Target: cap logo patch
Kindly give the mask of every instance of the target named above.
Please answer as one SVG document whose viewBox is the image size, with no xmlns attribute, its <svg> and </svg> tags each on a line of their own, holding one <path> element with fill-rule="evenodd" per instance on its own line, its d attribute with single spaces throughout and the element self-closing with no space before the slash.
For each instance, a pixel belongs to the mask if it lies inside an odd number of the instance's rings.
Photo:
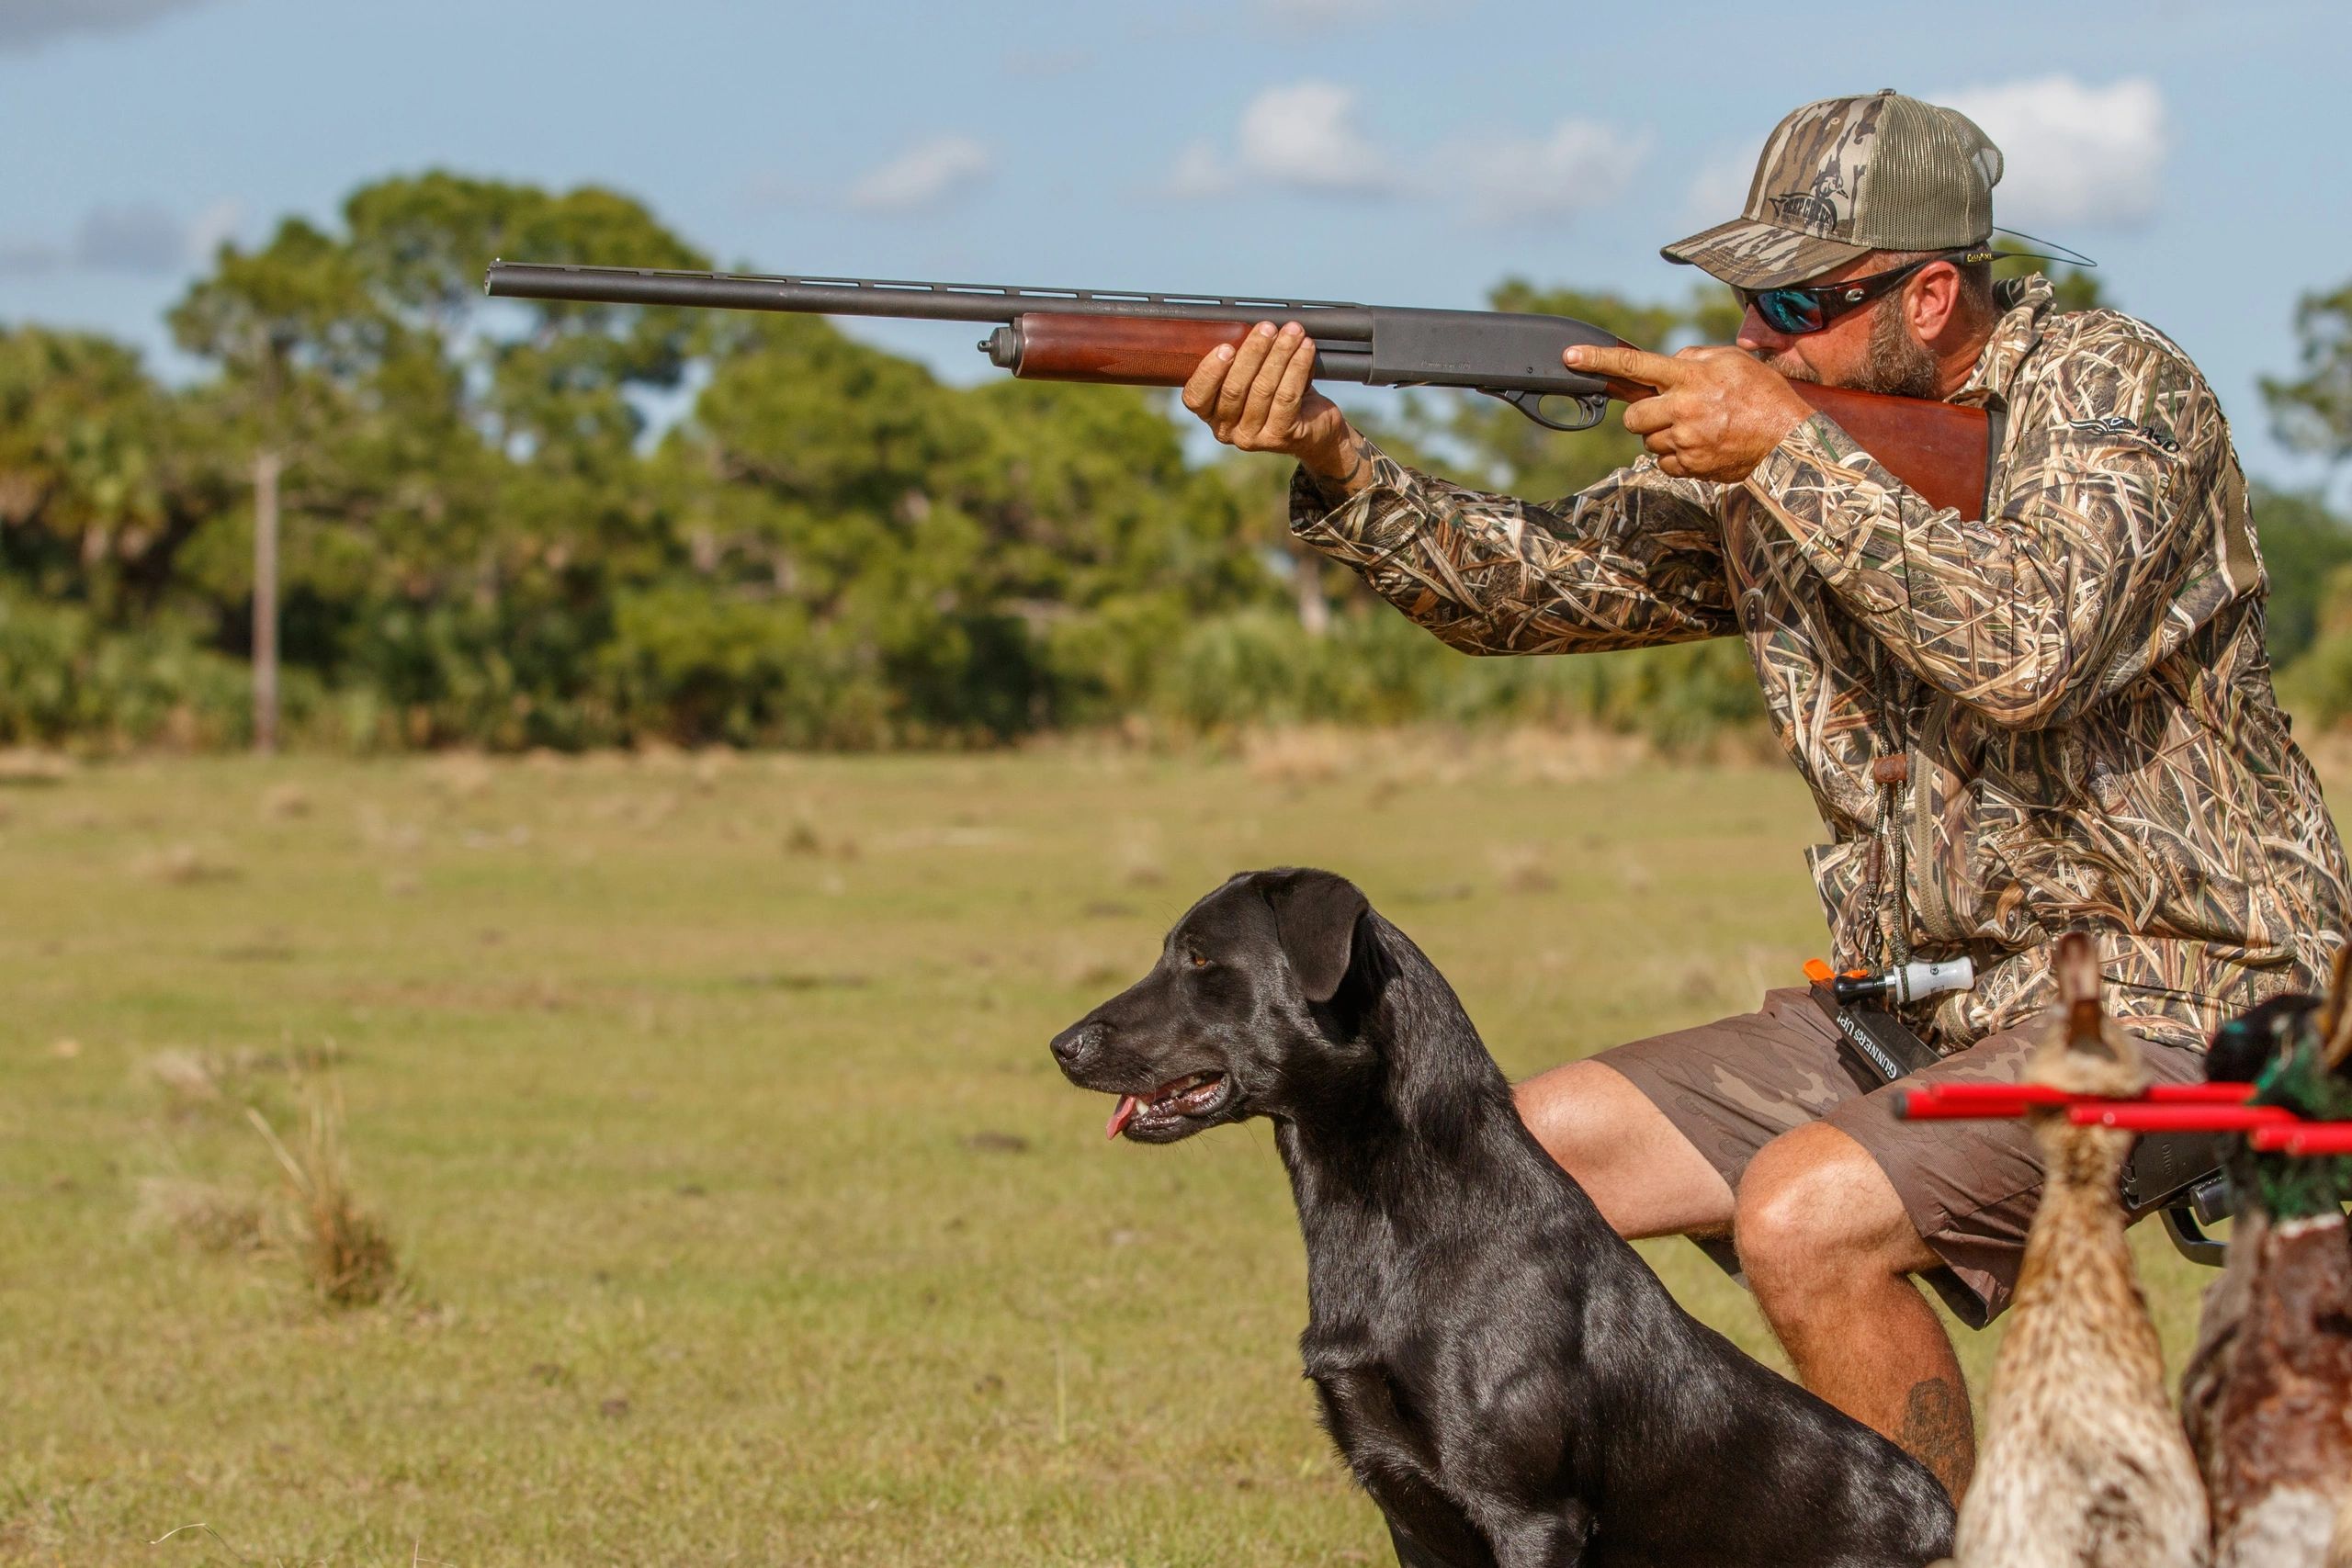
<svg viewBox="0 0 2352 1568">
<path fill-rule="evenodd" d="M 1849 221 L 1854 198 L 1844 185 L 1842 169 L 1833 165 L 1819 172 L 1811 189 L 1779 193 L 1766 198 L 1775 217 L 1783 224 L 1810 231 L 1829 231 Z"/>
</svg>

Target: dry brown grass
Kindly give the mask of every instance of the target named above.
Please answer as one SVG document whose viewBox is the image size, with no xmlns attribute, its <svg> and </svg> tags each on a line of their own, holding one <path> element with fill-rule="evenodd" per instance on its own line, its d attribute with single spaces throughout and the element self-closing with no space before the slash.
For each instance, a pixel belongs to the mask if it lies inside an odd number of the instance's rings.
<svg viewBox="0 0 2352 1568">
<path fill-rule="evenodd" d="M 74 773 L 72 761 L 60 753 L 28 748 L 0 749 L 0 785 L 51 785 L 63 783 Z"/>
<path fill-rule="evenodd" d="M 424 840 L 423 829 L 415 822 L 392 818 L 375 802 L 363 802 L 356 811 L 356 828 L 362 844 L 372 850 L 386 850 L 398 853 L 413 852 L 422 847 Z"/>
<path fill-rule="evenodd" d="M 193 886 L 233 880 L 241 874 L 237 866 L 223 857 L 187 842 L 170 844 L 142 858 L 137 866 L 142 875 L 173 886 Z"/>
<path fill-rule="evenodd" d="M 1244 734 L 1239 747 L 1245 770 L 1256 782 L 1297 787 L 1328 784 L 1360 766 L 1363 746 L 1357 735 L 1328 727 L 1306 726 Z"/>
<path fill-rule="evenodd" d="M 341 1054 L 331 1044 L 296 1052 L 273 1051 L 249 1045 L 222 1049 L 175 1046 L 151 1053 L 140 1062 L 136 1072 L 161 1090 L 170 1112 L 176 1120 L 209 1112 L 225 1112 L 232 1117 L 257 1104 L 267 1108 L 290 1082 L 298 1086 L 304 1075 L 329 1069 Z"/>
<path fill-rule="evenodd" d="M 1566 785 L 1615 776 L 1653 758 L 1654 750 L 1644 739 L 1593 729 L 1555 730 L 1533 728 L 1468 734 L 1434 728 L 1375 731 L 1303 726 L 1246 733 L 1238 743 L 1244 768 L 1254 781 L 1302 790 L 1347 780 L 1368 784 L 1378 805 L 1407 788 L 1458 786 L 1471 782 Z"/>
<path fill-rule="evenodd" d="M 1499 884 L 1506 892 L 1516 894 L 1542 894 L 1555 891 L 1559 885 L 1558 878 L 1547 865 L 1544 847 L 1534 842 L 1498 846 L 1493 852 Z"/>
<path fill-rule="evenodd" d="M 256 1109 L 247 1107 L 247 1115 L 279 1163 L 294 1209 L 295 1251 L 306 1273 L 313 1294 L 322 1303 L 337 1308 L 366 1307 L 384 1301 L 400 1284 L 399 1260 L 388 1228 L 355 1197 L 344 1136 L 345 1112 L 339 1084 L 327 1073 L 300 1075 L 300 1127 L 296 1144 L 290 1149 Z"/>
<path fill-rule="evenodd" d="M 254 1253 L 267 1245 L 264 1207 L 255 1198 L 220 1186 L 175 1176 L 154 1176 L 138 1180 L 130 1227 L 135 1235 L 167 1237 L 208 1253 Z"/>
<path fill-rule="evenodd" d="M 298 783 L 285 781 L 271 785 L 262 793 L 259 803 L 260 816 L 266 821 L 291 821 L 308 817 L 313 809 L 313 800 L 309 791 Z"/>
<path fill-rule="evenodd" d="M 437 758 L 426 767 L 425 777 L 435 790 L 451 801 L 469 801 L 480 798 L 489 792 L 496 775 L 492 765 L 481 756 L 467 752 L 452 752 Z"/>
<path fill-rule="evenodd" d="M 1119 883 L 1129 888 L 1155 888 L 1165 885 L 1168 876 L 1158 829 L 1153 824 L 1136 821 L 1123 825 L 1114 852 Z"/>
<path fill-rule="evenodd" d="M 735 767 L 739 759 L 733 750 L 721 745 L 704 749 L 695 753 L 691 773 L 695 787 L 704 794 L 712 793 Z"/>
<path fill-rule="evenodd" d="M 143 1073 L 161 1089 L 175 1111 L 183 1111 L 220 1104 L 225 1098 L 222 1083 L 227 1065 L 214 1054 L 175 1046 L 153 1054 L 142 1063 Z"/>
</svg>

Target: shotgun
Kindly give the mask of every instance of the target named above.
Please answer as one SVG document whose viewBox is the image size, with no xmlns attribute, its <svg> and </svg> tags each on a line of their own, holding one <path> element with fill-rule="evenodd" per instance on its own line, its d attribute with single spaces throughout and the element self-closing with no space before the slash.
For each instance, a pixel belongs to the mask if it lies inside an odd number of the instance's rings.
<svg viewBox="0 0 2352 1568">
<path fill-rule="evenodd" d="M 1386 387 L 1453 387 L 1497 396 L 1549 430 L 1579 431 L 1599 423 L 1610 400 L 1639 400 L 1655 389 L 1565 368 L 1561 355 L 1568 345 L 1626 346 L 1621 338 L 1577 319 L 1528 313 L 1379 307 L 1336 301 L 842 278 L 767 276 L 498 261 L 488 267 L 485 290 L 492 297 L 621 305 L 712 308 L 999 323 L 978 345 L 993 364 L 1023 378 L 1140 386 L 1180 387 L 1217 344 L 1238 344 L 1255 323 L 1298 321 L 1316 342 L 1315 378 Z M 1984 409 L 1797 382 L 1793 389 L 1930 504 L 1973 520 L 1983 517 L 1994 448 L 1990 419 Z"/>
</svg>

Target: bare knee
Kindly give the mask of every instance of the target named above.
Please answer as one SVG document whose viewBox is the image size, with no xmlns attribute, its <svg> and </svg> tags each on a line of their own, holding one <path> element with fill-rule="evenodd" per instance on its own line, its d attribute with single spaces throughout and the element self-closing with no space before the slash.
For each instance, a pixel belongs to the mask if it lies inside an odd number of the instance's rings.
<svg viewBox="0 0 2352 1568">
<path fill-rule="evenodd" d="M 1721 1232 L 1732 1219 L 1732 1192 L 1722 1176 L 1629 1079 L 1599 1062 L 1570 1063 L 1520 1084 L 1514 1091 L 1521 1118 L 1554 1160 L 1581 1185 L 1613 1228 L 1627 1236 Z"/>
<path fill-rule="evenodd" d="M 1580 1180 L 1603 1169 L 1617 1146 L 1614 1135 L 1623 1122 L 1621 1090 L 1632 1089 L 1623 1077 L 1586 1060 L 1557 1067 L 1514 1086 L 1514 1097 L 1521 1119 L 1558 1164 Z"/>
<path fill-rule="evenodd" d="M 1801 1306 L 1804 1300 L 1907 1273 L 1933 1264 L 1887 1176 L 1862 1147 L 1836 1128 L 1814 1123 L 1782 1135 L 1760 1149 L 1741 1178 L 1736 1202 L 1735 1241 L 1744 1269 L 1758 1295 L 1767 1303 Z"/>
</svg>

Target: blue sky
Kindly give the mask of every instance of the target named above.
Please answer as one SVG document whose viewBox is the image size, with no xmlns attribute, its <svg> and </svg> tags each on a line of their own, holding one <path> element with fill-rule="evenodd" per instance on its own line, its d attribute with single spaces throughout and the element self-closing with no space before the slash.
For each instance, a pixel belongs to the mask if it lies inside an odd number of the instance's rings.
<svg viewBox="0 0 2352 1568">
<path fill-rule="evenodd" d="M 781 271 L 1291 294 L 1405 304 L 1474 305 L 1506 274 L 1664 299 L 1690 286 L 1656 247 L 1736 209 L 1759 141 L 1783 111 L 1809 98 L 1888 85 L 1971 108 L 2008 154 L 1996 217 L 2097 255 L 2113 298 L 2178 339 L 2215 381 L 2255 473 L 2298 485 L 2324 476 L 2271 438 L 2256 378 L 2291 368 L 2297 297 L 2352 277 L 2352 207 L 2335 164 L 2352 139 L 2352 7 L 2290 0 L 2189 4 L 1600 6 L 1421 0 L 1211 0 L 1205 4 L 822 5 L 594 0 L 0 0 L 0 319 L 90 325 L 163 351 L 161 315 L 218 239 L 254 240 L 288 211 L 326 219 L 355 184 L 434 165 L 559 186 L 594 180 L 629 190 L 721 261 Z M 897 325 L 883 337 L 961 378 L 981 373 L 966 329 Z"/>
</svg>

